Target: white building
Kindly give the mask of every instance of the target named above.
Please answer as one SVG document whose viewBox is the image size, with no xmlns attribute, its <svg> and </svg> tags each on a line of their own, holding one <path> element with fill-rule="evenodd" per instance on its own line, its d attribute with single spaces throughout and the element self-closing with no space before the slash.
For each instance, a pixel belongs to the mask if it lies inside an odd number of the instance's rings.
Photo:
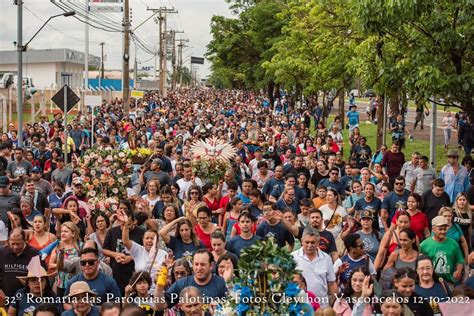
<svg viewBox="0 0 474 316">
<path fill-rule="evenodd" d="M 38 50 L 29 50 L 23 53 L 23 76 L 27 76 L 32 77 L 35 88 L 42 89 L 53 87 L 54 90 L 66 84 L 73 88 L 82 87 L 84 82 L 84 53 L 69 49 L 40 49 Z M 5 72 L 17 72 L 17 50 L 14 51 L 0 51 L 0 71 Z M 99 67 L 100 61 L 100 57 L 89 54 L 89 66 L 95 67 Z"/>
</svg>

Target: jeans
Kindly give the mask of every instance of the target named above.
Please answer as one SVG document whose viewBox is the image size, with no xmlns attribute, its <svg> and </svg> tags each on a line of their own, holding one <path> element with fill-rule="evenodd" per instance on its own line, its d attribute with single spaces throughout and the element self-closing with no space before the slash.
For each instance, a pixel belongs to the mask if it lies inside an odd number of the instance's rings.
<svg viewBox="0 0 474 316">
<path fill-rule="evenodd" d="M 448 146 L 451 136 L 451 129 L 445 129 L 443 130 L 444 132 L 444 142 L 445 146 Z"/>
</svg>

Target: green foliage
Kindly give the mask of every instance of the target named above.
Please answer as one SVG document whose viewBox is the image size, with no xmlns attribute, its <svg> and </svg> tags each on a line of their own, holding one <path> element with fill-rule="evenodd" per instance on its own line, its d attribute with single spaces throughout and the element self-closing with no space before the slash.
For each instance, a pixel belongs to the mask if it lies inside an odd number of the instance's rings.
<svg viewBox="0 0 474 316">
<path fill-rule="evenodd" d="M 443 98 L 449 105 L 463 109 L 474 119 L 473 88 L 474 0 L 385 0 L 289 0 L 285 1 L 253 0 L 227 0 L 236 16 L 233 20 L 215 16 L 212 23 L 213 39 L 208 47 L 208 56 L 211 60 L 214 79 L 223 86 L 257 89 L 272 81 L 290 90 L 302 90 L 306 95 L 332 89 L 350 88 L 355 78 L 360 78 L 362 86 L 374 89 L 378 93 L 387 95 L 396 102 L 401 96 L 402 102 L 406 94 L 421 100 Z"/>
<path fill-rule="evenodd" d="M 283 7 L 283 1 L 227 1 L 232 3 L 231 7 L 239 18 L 227 18 L 220 16 L 214 16 L 211 21 L 211 33 L 213 38 L 207 47 L 206 57 L 211 61 L 212 76 L 210 81 L 224 88 L 234 87 L 255 89 L 264 87 L 273 81 L 272 77 L 267 75 L 262 67 L 263 63 L 271 59 L 273 55 L 273 46 L 281 35 L 281 29 L 286 22 L 278 17 Z"/>
</svg>

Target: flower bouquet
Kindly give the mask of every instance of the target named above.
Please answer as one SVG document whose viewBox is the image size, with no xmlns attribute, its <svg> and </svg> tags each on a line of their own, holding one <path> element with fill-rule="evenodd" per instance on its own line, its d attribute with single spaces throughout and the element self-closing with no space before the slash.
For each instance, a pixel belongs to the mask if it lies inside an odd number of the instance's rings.
<svg viewBox="0 0 474 316">
<path fill-rule="evenodd" d="M 270 315 L 313 315 L 313 309 L 309 304 L 304 302 L 304 298 L 300 289 L 297 284 L 293 282 L 293 276 L 296 272 L 296 263 L 292 255 L 284 248 L 278 247 L 278 245 L 271 240 L 259 241 L 252 246 L 244 249 L 238 262 L 238 269 L 240 277 L 236 277 L 233 282 L 234 286 L 225 304 L 218 307 L 218 314 L 225 315 Z M 261 258 L 258 261 L 254 258 Z"/>
<path fill-rule="evenodd" d="M 99 211 L 106 211 L 115 212 L 118 208 L 120 199 L 127 197 L 126 187 L 130 180 L 132 170 L 132 157 L 131 152 L 112 149 L 91 149 L 81 158 L 78 165 L 78 169 L 86 192 L 88 197 L 88 204 L 93 214 Z"/>
<path fill-rule="evenodd" d="M 230 161 L 236 154 L 236 150 L 231 144 L 214 137 L 205 140 L 197 140 L 190 148 L 191 152 L 194 156 L 192 163 L 192 166 L 194 174 L 199 177 L 216 183 L 221 179 L 222 179 L 226 171 L 230 166 Z"/>
<path fill-rule="evenodd" d="M 214 160 L 198 159 L 192 161 L 192 168 L 194 175 L 200 178 L 217 184 L 219 180 L 223 178 L 226 171 L 230 166 L 228 162 L 221 160 Z"/>
<path fill-rule="evenodd" d="M 143 164 L 153 153 L 152 149 L 146 148 L 140 148 L 136 149 L 129 149 L 125 151 L 127 155 L 130 155 L 132 159 L 132 163 L 135 164 Z"/>
</svg>

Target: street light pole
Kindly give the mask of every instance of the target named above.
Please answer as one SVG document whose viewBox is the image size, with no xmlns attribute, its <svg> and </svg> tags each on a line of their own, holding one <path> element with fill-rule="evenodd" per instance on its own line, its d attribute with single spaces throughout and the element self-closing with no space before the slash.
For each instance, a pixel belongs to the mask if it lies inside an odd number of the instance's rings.
<svg viewBox="0 0 474 316">
<path fill-rule="evenodd" d="M 102 79 L 106 78 L 104 76 L 104 47 L 105 43 L 103 42 L 100 43 L 101 47 L 101 79 Z"/>
<path fill-rule="evenodd" d="M 51 19 L 61 16 L 67 17 L 75 15 L 77 13 L 75 11 L 71 11 L 51 16 L 47 20 L 25 45 L 22 44 L 22 7 L 23 3 L 22 0 L 15 0 L 15 5 L 17 5 L 17 74 L 17 107 L 18 129 L 18 146 L 21 147 L 23 146 L 23 78 L 22 80 L 23 74 L 22 68 L 23 66 L 23 60 L 22 55 L 27 49 L 28 45 L 46 25 Z"/>
<path fill-rule="evenodd" d="M 22 46 L 22 7 L 23 3 L 22 0 L 17 0 L 16 4 L 17 6 L 17 109 L 18 131 L 18 146 L 23 147 L 23 91 L 22 68 L 23 64 L 22 53 L 23 53 Z"/>
</svg>

